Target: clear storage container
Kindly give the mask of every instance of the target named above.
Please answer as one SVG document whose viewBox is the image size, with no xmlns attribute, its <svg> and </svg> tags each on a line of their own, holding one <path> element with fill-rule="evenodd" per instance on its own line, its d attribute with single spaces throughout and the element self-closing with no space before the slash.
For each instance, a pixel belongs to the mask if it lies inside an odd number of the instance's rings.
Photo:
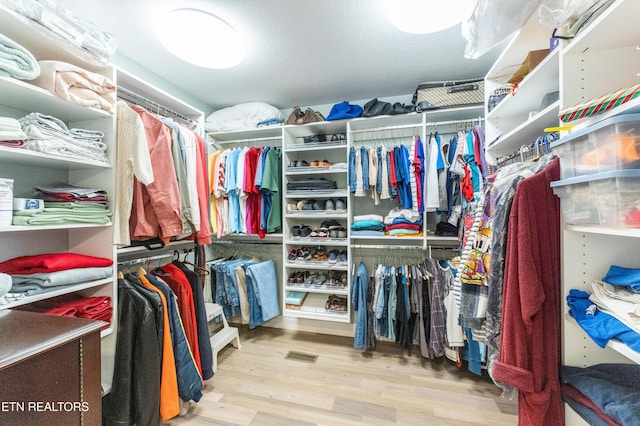
<svg viewBox="0 0 640 426">
<path fill-rule="evenodd" d="M 629 114 L 612 117 L 585 128 L 555 142 L 552 146 L 552 150 L 560 159 L 562 179 L 617 170 L 632 169 L 640 169 L 640 114 Z"/>
<path fill-rule="evenodd" d="M 562 180 L 550 183 L 554 193 L 561 198 L 561 209 L 564 222 L 570 224 L 576 224 L 597 225 L 613 227 L 640 227 L 640 170 L 618 170 Z"/>
</svg>

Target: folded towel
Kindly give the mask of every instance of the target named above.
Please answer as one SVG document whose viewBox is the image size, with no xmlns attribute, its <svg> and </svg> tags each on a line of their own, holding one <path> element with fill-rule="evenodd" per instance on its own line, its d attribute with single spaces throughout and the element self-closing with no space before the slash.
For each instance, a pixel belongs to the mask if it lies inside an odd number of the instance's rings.
<svg viewBox="0 0 640 426">
<path fill-rule="evenodd" d="M 64 99 L 84 106 L 102 109 L 109 112 L 113 112 L 116 99 L 116 87 L 110 79 L 103 75 L 91 72 L 69 63 L 59 61 L 45 60 L 39 62 L 41 72 L 39 77 L 30 82 L 49 91 Z"/>
<path fill-rule="evenodd" d="M 32 80 L 38 77 L 41 71 L 40 67 L 34 56 L 25 48 L 9 38 L 0 33 L 0 70 L 6 71 L 13 78 L 25 80 Z"/>
</svg>

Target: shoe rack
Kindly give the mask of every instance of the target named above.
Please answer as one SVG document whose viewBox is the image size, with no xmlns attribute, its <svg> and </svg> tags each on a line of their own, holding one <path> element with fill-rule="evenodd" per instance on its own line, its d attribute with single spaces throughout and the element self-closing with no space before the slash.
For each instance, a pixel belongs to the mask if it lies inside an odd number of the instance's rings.
<svg viewBox="0 0 640 426">
<path fill-rule="evenodd" d="M 287 127 L 284 132 L 283 145 L 283 190 L 284 194 L 283 211 L 283 289 L 282 296 L 283 316 L 349 323 L 351 316 L 349 297 L 350 291 L 348 221 L 347 156 L 346 121 L 316 123 L 300 126 Z"/>
</svg>

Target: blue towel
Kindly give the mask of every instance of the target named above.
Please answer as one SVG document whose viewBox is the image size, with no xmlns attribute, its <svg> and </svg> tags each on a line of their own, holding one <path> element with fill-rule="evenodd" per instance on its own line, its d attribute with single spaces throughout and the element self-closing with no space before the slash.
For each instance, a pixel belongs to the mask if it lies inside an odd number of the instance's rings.
<svg viewBox="0 0 640 426">
<path fill-rule="evenodd" d="M 602 280 L 603 281 L 610 284 L 630 287 L 635 293 L 640 293 L 640 269 L 634 268 L 627 268 L 615 265 L 611 265 L 609 270 Z"/>
</svg>

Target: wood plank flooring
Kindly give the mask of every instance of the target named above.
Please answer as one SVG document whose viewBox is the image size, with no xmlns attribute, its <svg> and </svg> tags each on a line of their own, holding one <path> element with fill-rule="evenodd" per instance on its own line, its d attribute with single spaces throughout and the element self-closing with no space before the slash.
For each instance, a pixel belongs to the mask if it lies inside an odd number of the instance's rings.
<svg viewBox="0 0 640 426">
<path fill-rule="evenodd" d="M 200 403 L 191 403 L 187 414 L 163 424 L 196 426 L 211 425 L 435 425 L 517 425 L 517 402 L 501 398 L 501 391 L 483 371 L 483 376 L 476 376 L 446 360 L 433 362 L 423 359 L 416 347 L 409 353 L 388 342 L 379 342 L 375 351 L 365 352 L 353 349 L 353 339 L 342 337 L 262 327 L 254 330 L 240 329 L 241 350 L 230 345 L 220 352 L 218 358 L 218 371 L 207 383 Z M 289 351 L 318 356 L 315 363 L 285 358 Z"/>
</svg>

